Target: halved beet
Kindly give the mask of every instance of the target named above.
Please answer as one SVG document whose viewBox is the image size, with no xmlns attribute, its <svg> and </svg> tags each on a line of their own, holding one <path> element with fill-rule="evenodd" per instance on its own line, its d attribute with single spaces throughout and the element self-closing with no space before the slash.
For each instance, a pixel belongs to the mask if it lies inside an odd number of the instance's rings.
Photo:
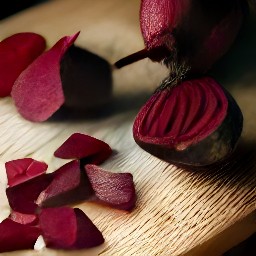
<svg viewBox="0 0 256 256">
<path fill-rule="evenodd" d="M 51 183 L 53 176 L 54 175 L 48 174 L 43 174 L 39 176 L 29 180 L 25 182 L 12 187 L 8 187 L 6 190 L 7 197 L 9 202 L 9 204 L 12 210 L 22 213 L 30 214 L 34 214 L 39 206 L 35 203 L 40 193 Z"/>
<path fill-rule="evenodd" d="M 126 210 L 131 210 L 135 206 L 136 200 L 136 196 L 135 189 L 133 181 L 133 176 L 129 173 L 113 173 L 105 170 L 95 165 L 87 164 L 85 166 L 85 170 L 90 181 L 97 198 L 103 203 L 119 209 Z"/>
<path fill-rule="evenodd" d="M 40 230 L 39 228 L 27 225 L 23 225 L 14 221 L 10 219 L 5 219 L 4 221 L 0 223 L 0 252 L 8 252 L 12 251 L 29 249 L 33 249 L 35 243 L 37 239 L 40 235 Z"/>
<path fill-rule="evenodd" d="M 54 156 L 61 158 L 68 159 L 83 159 L 85 162 L 90 163 L 99 164 L 103 162 L 112 154 L 112 150 L 108 144 L 102 141 L 88 135 L 79 133 L 74 133 L 54 152 Z"/>
<path fill-rule="evenodd" d="M 198 166 L 209 165 L 226 158 L 234 149 L 241 134 L 243 123 L 243 117 L 240 108 L 230 94 L 219 84 L 213 78 L 207 77 L 192 80 L 184 81 L 177 85 L 158 90 L 146 103 L 141 109 L 135 120 L 133 128 L 133 133 L 135 141 L 144 149 L 150 153 L 162 159 L 172 163 L 184 165 Z"/>
<path fill-rule="evenodd" d="M 47 119 L 62 106 L 65 100 L 62 85 L 60 73 L 60 67 L 61 61 L 65 53 L 78 37 L 79 33 L 73 35 L 64 37 L 57 42 L 53 47 L 39 57 L 25 70 L 21 74 L 17 80 L 16 80 L 11 93 L 16 106 L 19 113 L 25 118 L 32 121 L 43 121 Z"/>
<path fill-rule="evenodd" d="M 15 81 L 23 70 L 31 63 L 45 50 L 46 46 L 46 42 L 44 38 L 40 35 L 35 33 L 29 32 L 25 32 L 21 33 L 18 33 L 6 38 L 0 42 L 0 97 L 4 97 L 10 95 L 13 85 Z"/>
<path fill-rule="evenodd" d="M 35 214 L 26 214 L 15 211 L 12 211 L 9 217 L 7 217 L 15 222 L 25 225 L 35 225 L 37 223 L 38 219 L 37 215 Z"/>
<path fill-rule="evenodd" d="M 93 192 L 87 177 L 80 169 L 80 163 L 77 159 L 73 161 L 68 163 L 61 167 L 53 173 L 53 179 L 46 189 L 42 191 L 36 201 L 37 204 L 44 207 L 54 207 L 63 205 L 72 204 L 76 203 L 89 197 Z"/>
<path fill-rule="evenodd" d="M 57 208 L 47 208 L 43 209 L 39 214 L 39 219 L 40 227 L 42 231 L 42 235 L 46 244 L 47 248 L 60 249 L 64 249 L 68 250 L 89 248 L 100 245 L 104 242 L 104 238 L 99 230 L 87 216 L 87 215 L 77 208 L 73 209 L 68 207 L 59 207 Z"/>
<path fill-rule="evenodd" d="M 8 179 L 8 185 L 11 187 L 24 182 L 35 177 L 40 175 L 46 172 L 48 166 L 46 163 L 35 160 L 31 158 L 25 158 L 21 159 L 18 159 L 6 162 L 5 165 L 7 175 Z"/>
</svg>

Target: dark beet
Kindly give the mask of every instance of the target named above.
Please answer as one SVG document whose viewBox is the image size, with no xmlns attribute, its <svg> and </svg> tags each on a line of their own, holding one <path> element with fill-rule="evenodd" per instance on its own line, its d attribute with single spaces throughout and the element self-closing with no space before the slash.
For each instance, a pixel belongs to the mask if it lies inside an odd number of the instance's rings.
<svg viewBox="0 0 256 256">
<path fill-rule="evenodd" d="M 61 61 L 65 53 L 78 37 L 79 33 L 77 33 L 72 36 L 66 36 L 61 39 L 50 49 L 39 57 L 25 70 L 22 73 L 17 80 L 16 80 L 11 93 L 16 106 L 19 113 L 25 118 L 32 121 L 43 121 L 47 119 L 61 107 L 65 100 L 62 85 L 60 73 L 60 67 Z"/>
<path fill-rule="evenodd" d="M 80 169 L 80 163 L 77 159 L 73 161 L 68 163 L 61 167 L 53 173 L 53 179 L 46 189 L 42 191 L 37 199 L 36 203 L 41 206 L 46 207 L 54 207 L 63 205 L 72 204 L 76 203 L 87 198 L 92 194 L 92 190 L 89 182 L 87 178 L 84 173 Z"/>
<path fill-rule="evenodd" d="M 29 249 L 33 249 L 35 243 L 37 239 L 40 235 L 40 229 L 36 227 L 34 227 L 27 225 L 23 225 L 14 221 L 10 219 L 5 219 L 4 221 L 0 223 L 0 252 L 7 252 L 12 251 Z"/>
<path fill-rule="evenodd" d="M 35 160 L 31 158 L 25 158 L 21 159 L 18 159 L 6 162 L 5 165 L 7 175 L 8 179 L 8 185 L 11 187 L 24 182 L 35 177 L 40 175 L 46 172 L 48 166 L 46 163 Z"/>
<path fill-rule="evenodd" d="M 112 150 L 108 144 L 102 141 L 88 135 L 79 133 L 74 133 L 54 152 L 54 156 L 65 159 L 85 159 L 83 160 L 89 163 L 99 164 L 106 160 L 112 153 Z"/>
<path fill-rule="evenodd" d="M 38 219 L 36 214 L 26 214 L 14 211 L 12 211 L 9 217 L 9 219 L 13 220 L 15 222 L 25 225 L 35 225 L 37 223 Z"/>
<path fill-rule="evenodd" d="M 79 209 L 74 209 L 67 207 L 61 207 L 57 208 L 47 208 L 43 209 L 39 215 L 39 221 L 42 232 L 43 237 L 47 247 L 55 249 L 64 249 L 68 250 L 81 249 L 97 246 L 103 243 L 104 239 L 101 233 L 88 217 Z"/>
<path fill-rule="evenodd" d="M 44 38 L 40 35 L 35 33 L 29 32 L 25 32 L 23 33 L 18 33 L 6 38 L 0 42 L 0 78 L 0 97 L 9 96 L 11 92 L 13 85 L 15 81 L 23 70 L 31 63 L 44 51 L 46 47 L 46 43 Z"/>
<path fill-rule="evenodd" d="M 91 183 L 93 189 L 98 199 L 102 202 L 116 208 L 124 210 L 131 210 L 135 206 L 136 200 L 136 196 L 135 189 L 133 181 L 133 176 L 129 173 L 113 173 L 105 170 L 95 165 L 87 164 L 85 168 L 87 175 Z"/>
<path fill-rule="evenodd" d="M 150 153 L 162 159 L 172 163 L 184 165 L 199 166 L 209 165 L 224 159 L 232 153 L 241 134 L 243 123 L 243 116 L 237 104 L 230 94 L 225 90 L 213 79 L 208 77 L 184 81 L 175 86 L 171 84 L 164 89 L 157 91 L 146 103 L 141 109 L 135 120 L 133 128 L 133 133 L 135 141 L 144 149 Z"/>
</svg>

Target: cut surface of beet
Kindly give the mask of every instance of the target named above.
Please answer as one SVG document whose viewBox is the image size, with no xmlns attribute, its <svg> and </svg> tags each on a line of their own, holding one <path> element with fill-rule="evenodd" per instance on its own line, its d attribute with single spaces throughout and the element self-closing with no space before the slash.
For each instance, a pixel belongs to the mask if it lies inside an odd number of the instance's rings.
<svg viewBox="0 0 256 256">
<path fill-rule="evenodd" d="M 84 160 L 89 162 L 90 163 L 99 164 L 106 160 L 112 153 L 112 150 L 108 144 L 102 141 L 88 135 L 80 133 L 74 133 L 54 152 L 54 156 L 61 158 L 68 159 L 84 159 Z"/>
<path fill-rule="evenodd" d="M 42 191 L 37 199 L 36 203 L 41 206 L 45 207 L 58 206 L 76 203 L 89 197 L 93 192 L 91 188 L 90 184 L 88 180 L 84 174 L 80 169 L 80 163 L 77 159 L 64 165 L 57 170 L 52 174 L 53 178 L 51 182 L 46 189 Z"/>
<path fill-rule="evenodd" d="M 116 208 L 124 210 L 131 210 L 135 206 L 136 200 L 135 186 L 134 186 L 132 174 L 128 173 L 114 173 L 104 170 L 104 169 L 92 164 L 85 165 L 85 170 L 90 181 L 97 198 L 104 203 Z"/>
<path fill-rule="evenodd" d="M 46 163 L 35 160 L 31 158 L 25 158 L 21 159 L 18 159 L 6 162 L 5 165 L 7 175 L 8 179 L 8 185 L 11 187 L 24 182 L 35 177 L 40 175 L 46 172 L 48 166 Z"/>
<path fill-rule="evenodd" d="M 39 228 L 26 225 L 23 225 L 14 221 L 10 219 L 5 219 L 4 221 L 0 223 L 0 252 L 8 252 L 12 251 L 29 249 L 33 249 L 35 243 L 40 234 L 40 230 Z"/>
<path fill-rule="evenodd" d="M 67 36 L 62 38 L 50 49 L 37 58 L 28 68 L 24 70 L 14 84 L 11 94 L 12 96 L 18 111 L 24 118 L 33 121 L 44 121 L 50 117 L 55 112 L 59 109 L 64 102 L 64 96 L 60 72 L 60 63 L 65 53 L 78 37 L 79 33 L 77 33 L 71 36 Z"/>
<path fill-rule="evenodd" d="M 42 209 L 39 215 L 39 220 L 40 226 L 45 243 L 48 248 L 59 249 L 64 249 L 68 250 L 81 249 L 93 247 L 101 244 L 105 241 L 101 233 L 88 217 L 80 210 L 67 207 L 59 207 L 57 208 L 48 208 Z"/>
<path fill-rule="evenodd" d="M 9 217 L 9 218 L 15 222 L 25 225 L 33 225 L 37 223 L 38 219 L 36 214 L 26 214 L 14 211 L 12 211 Z"/>
<path fill-rule="evenodd" d="M 1 41 L 0 44 L 0 97 L 9 96 L 11 92 L 13 85 L 15 81 L 23 70 L 30 64 L 45 50 L 46 46 L 46 42 L 44 38 L 40 35 L 35 33 L 29 32 L 25 32 L 21 33 L 17 33 L 10 36 Z"/>
</svg>

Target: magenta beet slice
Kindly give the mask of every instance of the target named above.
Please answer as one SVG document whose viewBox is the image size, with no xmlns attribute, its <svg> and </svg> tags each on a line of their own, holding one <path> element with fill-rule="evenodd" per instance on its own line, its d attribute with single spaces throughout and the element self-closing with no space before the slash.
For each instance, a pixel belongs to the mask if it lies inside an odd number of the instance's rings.
<svg viewBox="0 0 256 256">
<path fill-rule="evenodd" d="M 99 164 L 103 162 L 112 154 L 112 150 L 108 144 L 102 141 L 88 135 L 79 133 L 74 133 L 54 152 L 54 156 L 61 158 L 68 159 L 83 159 L 88 163 L 90 163 Z"/>
<path fill-rule="evenodd" d="M 53 178 L 51 182 L 46 189 L 42 191 L 37 199 L 36 203 L 41 206 L 46 207 L 54 207 L 63 205 L 72 204 L 76 203 L 89 197 L 93 192 L 87 177 L 85 176 L 84 172 L 81 172 L 80 167 L 80 163 L 77 159 L 73 161 L 68 163 L 64 165 L 57 170 L 53 174 Z"/>
<path fill-rule="evenodd" d="M 12 210 L 22 213 L 30 214 L 34 214 L 39 206 L 35 203 L 39 195 L 50 183 L 52 181 L 53 175 L 49 174 L 43 174 L 39 176 L 29 180 L 25 182 L 12 187 L 8 187 L 6 190 L 7 197 L 9 202 L 9 204 Z"/>
<path fill-rule="evenodd" d="M 162 159 L 172 163 L 178 163 L 188 165 L 194 165 L 198 166 L 211 164 L 225 158 L 233 151 L 242 130 L 243 120 L 241 111 L 232 96 L 226 91 L 213 79 L 208 77 L 185 81 L 175 86 L 171 86 L 165 89 L 157 91 L 146 103 L 139 112 L 135 120 L 133 128 L 133 133 L 135 141 L 144 149 L 150 153 Z"/>
<path fill-rule="evenodd" d="M 79 209 L 74 209 L 67 207 L 59 207 L 57 208 L 47 208 L 43 209 L 39 215 L 39 220 L 40 226 L 45 243 L 48 248 L 59 249 L 64 249 L 69 250 L 89 248 L 100 245 L 105 241 L 101 233 L 98 229 L 88 217 Z"/>
<path fill-rule="evenodd" d="M 0 96 L 1 97 L 9 96 L 11 92 L 13 85 L 15 81 L 23 70 L 31 63 L 45 50 L 46 46 L 46 42 L 44 38 L 40 35 L 35 33 L 29 32 L 22 33 L 18 33 L 6 38 L 2 41 L 0 43 Z"/>
<path fill-rule="evenodd" d="M 136 196 L 135 189 L 133 181 L 133 176 L 129 173 L 113 173 L 105 170 L 95 165 L 87 164 L 85 166 L 85 170 L 90 181 L 97 198 L 103 203 L 119 209 L 126 210 L 131 210 L 135 206 L 136 200 Z"/>
<path fill-rule="evenodd" d="M 8 252 L 12 251 L 29 249 L 33 249 L 35 243 L 37 239 L 40 235 L 40 230 L 39 228 L 21 224 L 13 221 L 14 220 L 9 219 L 5 219 L 4 221 L 0 223 L 0 252 Z"/>
<path fill-rule="evenodd" d="M 64 55 L 78 37 L 79 33 L 73 35 L 64 37 L 57 42 L 53 47 L 39 57 L 25 70 L 22 73 L 16 81 L 13 87 L 11 94 L 19 113 L 25 118 L 32 121 L 43 121 L 47 119 L 55 112 L 59 109 L 64 102 L 64 96 L 60 74 L 60 64 Z"/>
<path fill-rule="evenodd" d="M 9 217 L 7 217 L 15 222 L 25 225 L 35 225 L 37 223 L 38 219 L 37 215 L 33 214 L 26 214 L 15 211 L 12 211 Z"/>
<path fill-rule="evenodd" d="M 24 159 L 19 159 L 10 161 L 5 163 L 5 166 L 8 179 L 8 185 L 11 187 L 24 182 L 35 177 L 40 175 L 46 172 L 48 166 L 46 163 L 35 160 L 31 158 L 22 158 Z"/>
</svg>

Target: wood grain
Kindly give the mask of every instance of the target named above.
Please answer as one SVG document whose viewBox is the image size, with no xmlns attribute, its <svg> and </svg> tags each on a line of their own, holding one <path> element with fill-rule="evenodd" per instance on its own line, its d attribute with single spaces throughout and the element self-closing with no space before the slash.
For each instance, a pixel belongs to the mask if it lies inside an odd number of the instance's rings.
<svg viewBox="0 0 256 256">
<path fill-rule="evenodd" d="M 165 68 L 148 60 L 144 60 L 119 70 L 113 70 L 114 102 L 113 107 L 107 116 L 96 119 L 76 118 L 66 116 L 41 123 L 32 123 L 19 116 L 10 98 L 0 99 L 0 151 L 2 190 L 6 181 L 4 166 L 5 161 L 27 156 L 46 161 L 49 165 L 49 171 L 53 171 L 65 162 L 52 156 L 54 151 L 72 132 L 84 132 L 107 142 L 117 153 L 102 166 L 115 172 L 131 172 L 134 176 L 138 198 L 136 209 L 130 213 L 115 210 L 86 202 L 78 205 L 94 222 L 103 233 L 106 243 L 95 251 L 61 252 L 45 249 L 39 252 L 31 251 L 4 253 L 4 255 L 97 255 L 139 255 L 146 256 L 161 255 L 165 256 L 192 255 L 219 255 L 248 237 L 256 230 L 256 108 L 254 104 L 256 92 L 256 70 L 253 59 L 255 55 L 254 43 L 256 39 L 252 32 L 254 22 L 249 21 L 240 38 L 229 54 L 213 69 L 212 74 L 227 87 L 237 100 L 244 114 L 244 129 L 240 143 L 233 157 L 225 163 L 206 170 L 189 170 L 181 169 L 155 158 L 138 147 L 132 138 L 132 124 L 138 110 L 165 76 L 167 72 Z M 76 44 L 105 58 L 111 63 L 126 55 L 142 48 L 143 42 L 140 33 L 138 16 L 140 0 L 105 0 L 57 0 L 35 7 L 2 21 L 0 25 L 0 38 L 22 31 L 33 31 L 46 36 L 49 47 L 61 37 L 81 31 Z M 2 194 L 1 216 L 7 216 L 8 210 L 5 198 Z M 245 41 L 250 44 L 245 47 Z"/>
</svg>

